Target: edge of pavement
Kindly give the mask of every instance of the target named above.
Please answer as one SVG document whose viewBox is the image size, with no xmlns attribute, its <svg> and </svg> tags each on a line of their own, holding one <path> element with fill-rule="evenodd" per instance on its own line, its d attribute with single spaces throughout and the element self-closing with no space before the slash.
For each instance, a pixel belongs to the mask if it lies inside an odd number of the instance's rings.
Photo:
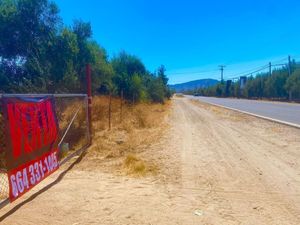
<svg viewBox="0 0 300 225">
<path fill-rule="evenodd" d="M 230 107 L 225 106 L 218 104 L 212 103 L 205 101 L 204 101 L 200 99 L 196 99 L 196 100 L 207 103 L 208 104 L 219 107 L 235 111 L 241 113 L 245 114 L 259 118 L 273 122 L 289 126 L 300 129 L 300 124 L 292 123 L 276 119 L 269 117 L 264 116 L 252 113 L 245 111 Z"/>
</svg>

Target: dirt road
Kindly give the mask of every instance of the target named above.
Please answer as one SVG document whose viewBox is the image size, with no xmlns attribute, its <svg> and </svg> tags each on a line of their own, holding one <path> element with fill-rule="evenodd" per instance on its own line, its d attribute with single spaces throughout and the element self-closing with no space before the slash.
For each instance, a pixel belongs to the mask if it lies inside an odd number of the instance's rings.
<svg viewBox="0 0 300 225">
<path fill-rule="evenodd" d="M 205 103 L 193 102 L 185 98 L 174 98 L 172 106 L 172 112 L 168 120 L 170 128 L 164 135 L 142 151 L 139 156 L 151 161 L 159 167 L 159 174 L 139 178 L 124 176 L 103 168 L 103 159 L 91 154 L 86 155 L 79 164 L 75 165 L 59 182 L 49 189 L 36 197 L 30 199 L 28 195 L 6 208 L 0 211 L 0 215 L 3 224 L 142 224 L 227 224 L 296 224 L 300 224 L 300 130 L 262 120 L 227 110 L 211 106 Z M 119 160 L 112 160 L 104 164 L 118 164 Z M 26 200 L 17 211 L 12 210 Z M 54 181 L 58 175 L 54 175 L 48 182 Z"/>
</svg>

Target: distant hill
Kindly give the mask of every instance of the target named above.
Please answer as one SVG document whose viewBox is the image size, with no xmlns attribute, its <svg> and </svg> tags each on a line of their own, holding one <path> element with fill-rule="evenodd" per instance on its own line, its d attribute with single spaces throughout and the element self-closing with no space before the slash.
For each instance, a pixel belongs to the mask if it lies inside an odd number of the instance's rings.
<svg viewBox="0 0 300 225">
<path fill-rule="evenodd" d="M 218 83 L 220 81 L 213 79 L 199 79 L 201 80 L 197 80 L 184 83 L 172 85 L 170 85 L 170 88 L 176 91 L 176 92 L 180 92 L 184 91 L 191 90 L 198 88 L 203 88 L 212 86 Z"/>
</svg>

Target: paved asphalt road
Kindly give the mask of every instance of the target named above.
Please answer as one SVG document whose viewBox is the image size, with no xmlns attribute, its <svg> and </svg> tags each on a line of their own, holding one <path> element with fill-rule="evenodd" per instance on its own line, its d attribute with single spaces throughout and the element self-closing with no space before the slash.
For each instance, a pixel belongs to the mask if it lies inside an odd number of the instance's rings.
<svg viewBox="0 0 300 225">
<path fill-rule="evenodd" d="M 286 103 L 276 102 L 258 101 L 254 100 L 236 99 L 219 98 L 209 97 L 200 97 L 188 96 L 191 98 L 200 100 L 206 102 L 224 106 L 259 115 L 265 117 L 271 118 L 273 119 L 282 121 L 300 126 L 300 104 Z"/>
</svg>

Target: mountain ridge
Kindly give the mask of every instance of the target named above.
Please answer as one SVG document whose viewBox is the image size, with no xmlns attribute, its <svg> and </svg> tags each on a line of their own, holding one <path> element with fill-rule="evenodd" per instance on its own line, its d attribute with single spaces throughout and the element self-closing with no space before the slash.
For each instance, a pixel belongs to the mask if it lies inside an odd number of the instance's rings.
<svg viewBox="0 0 300 225">
<path fill-rule="evenodd" d="M 198 88 L 204 88 L 212 86 L 218 83 L 219 81 L 215 79 L 211 79 L 210 78 L 206 79 L 203 79 L 195 80 L 183 83 L 176 84 L 170 85 L 169 86 L 169 87 L 177 92 L 179 92 L 191 90 Z"/>
</svg>

